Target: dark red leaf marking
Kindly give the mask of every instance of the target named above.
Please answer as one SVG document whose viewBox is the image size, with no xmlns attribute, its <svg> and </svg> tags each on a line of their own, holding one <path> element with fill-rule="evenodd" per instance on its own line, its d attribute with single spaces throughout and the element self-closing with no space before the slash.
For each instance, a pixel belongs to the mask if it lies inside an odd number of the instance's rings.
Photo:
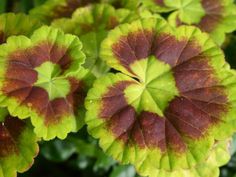
<svg viewBox="0 0 236 177">
<path fill-rule="evenodd" d="M 221 4 L 220 0 L 202 0 L 201 2 L 204 9 L 206 13 L 206 15 L 202 18 L 200 22 L 197 26 L 201 29 L 206 32 L 210 32 L 214 30 L 217 25 L 218 24 L 220 23 L 223 17 L 223 6 Z"/>
<path fill-rule="evenodd" d="M 76 108 L 84 99 L 85 95 L 83 87 L 81 83 L 72 78 L 68 78 L 71 85 L 71 89 L 69 93 L 66 98 L 57 98 L 50 101 L 47 91 L 39 87 L 33 86 L 36 81 L 37 81 L 38 75 L 34 68 L 38 66 L 47 61 L 59 64 L 62 68 L 62 72 L 70 66 L 71 60 L 67 52 L 68 52 L 66 48 L 64 48 L 44 42 L 44 43 L 32 48 L 15 52 L 9 55 L 7 63 L 9 65 L 5 74 L 5 78 L 4 85 L 2 89 L 3 92 L 6 96 L 16 98 L 20 105 L 25 105 L 34 109 L 41 116 L 45 118 L 44 122 L 46 126 L 57 123 L 61 120 L 62 116 L 66 116 L 68 114 L 73 114 Z"/>
<path fill-rule="evenodd" d="M 19 137 L 22 133 L 24 129 L 25 125 L 25 123 L 17 118 L 15 118 L 8 116 L 5 120 L 4 122 L 0 123 L 0 158 L 9 156 L 10 155 L 13 153 L 19 153 L 18 145 L 19 141 Z"/>
</svg>

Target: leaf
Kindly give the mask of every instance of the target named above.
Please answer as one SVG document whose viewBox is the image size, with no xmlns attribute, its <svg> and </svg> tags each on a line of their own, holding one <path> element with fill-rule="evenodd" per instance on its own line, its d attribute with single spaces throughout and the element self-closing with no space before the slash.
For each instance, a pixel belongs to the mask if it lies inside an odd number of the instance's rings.
<svg viewBox="0 0 236 177">
<path fill-rule="evenodd" d="M 2 77 L 0 86 L 1 90 L 0 105 L 7 106 L 11 115 L 24 119 L 30 117 L 37 136 L 41 137 L 45 140 L 49 140 L 58 137 L 63 140 L 69 132 L 78 130 L 84 123 L 83 117 L 85 111 L 83 107 L 83 102 L 88 85 L 93 81 L 91 74 L 80 65 L 84 62 L 85 56 L 81 50 L 82 46 L 81 42 L 76 36 L 70 35 L 66 35 L 60 30 L 44 26 L 36 31 L 30 38 L 24 36 L 12 37 L 8 38 L 7 43 L 0 47 L 0 56 L 1 60 L 0 71 Z"/>
<path fill-rule="evenodd" d="M 118 25 L 124 23 L 130 22 L 139 18 L 144 18 L 152 15 L 147 12 L 141 12 L 140 14 L 130 11 L 126 9 L 120 9 L 116 10 L 115 8 L 108 4 L 95 4 L 90 6 L 79 8 L 73 13 L 72 18 L 63 18 L 56 20 L 52 23 L 53 26 L 62 29 L 66 33 L 70 33 L 79 36 L 83 44 L 83 50 L 87 57 L 85 62 L 84 67 L 92 71 L 92 72 L 96 77 L 100 77 L 108 72 L 110 68 L 101 60 L 99 56 L 101 43 L 107 35 L 108 31 L 114 28 Z"/>
<path fill-rule="evenodd" d="M 207 34 L 203 33 L 197 28 L 184 26 L 176 29 L 171 28 L 163 19 L 155 18 L 147 18 L 128 24 L 123 24 L 111 31 L 101 45 L 101 57 L 112 68 L 121 72 L 117 74 L 109 74 L 95 81 L 87 96 L 85 105 L 87 109 L 86 120 L 90 134 L 100 140 L 100 145 L 106 153 L 124 164 L 132 163 L 141 175 L 153 175 L 153 169 L 167 171 L 174 171 L 184 169 L 190 169 L 207 159 L 215 141 L 224 139 L 232 135 L 235 129 L 235 102 L 236 76 L 234 71 L 230 70 L 224 59 L 224 55 L 218 46 L 211 40 Z"/>
<path fill-rule="evenodd" d="M 44 143 L 41 147 L 41 154 L 48 160 L 56 162 L 62 162 L 68 160 L 71 156 L 73 154 L 76 152 L 76 147 L 74 143 L 68 140 L 67 139 L 63 141 L 56 139 L 55 140 L 48 142 Z"/>
<path fill-rule="evenodd" d="M 0 15 L 0 44 L 5 43 L 8 37 L 16 35 L 22 35 L 29 36 L 37 29 L 41 26 L 41 23 L 35 19 L 29 16 L 22 14 L 6 13 Z"/>
<path fill-rule="evenodd" d="M 131 166 L 117 166 L 117 168 L 116 166 L 112 172 L 109 177 L 135 177 L 136 173 L 134 168 Z"/>
<path fill-rule="evenodd" d="M 224 42 L 225 38 L 225 34 L 234 31 L 236 28 L 236 7 L 232 0 L 202 0 L 201 2 L 201 6 L 203 7 L 205 14 L 197 21 L 191 21 L 187 22 L 183 20 L 178 12 L 171 15 L 170 15 L 169 19 L 170 23 L 174 25 L 174 26 L 188 23 L 186 24 L 194 25 L 198 27 L 203 31 L 209 33 L 216 43 L 220 45 Z"/>
<path fill-rule="evenodd" d="M 87 5 L 93 2 L 98 2 L 98 0 L 79 0 L 81 1 L 75 0 L 47 0 L 45 3 L 40 6 L 35 7 L 35 8 L 30 11 L 30 15 L 34 16 L 41 20 L 43 22 L 47 24 L 50 24 L 53 20 L 65 17 L 71 17 L 72 14 L 78 7 L 82 7 Z"/>
<path fill-rule="evenodd" d="M 24 172 L 32 166 L 34 157 L 38 154 L 38 150 L 37 139 L 33 131 L 33 127 L 27 122 L 21 120 L 16 117 L 11 117 L 5 108 L 0 108 L 1 115 L 0 122 L 0 162 L 1 160 L 0 169 L 0 176 L 9 177 L 15 177 L 17 172 Z"/>
</svg>

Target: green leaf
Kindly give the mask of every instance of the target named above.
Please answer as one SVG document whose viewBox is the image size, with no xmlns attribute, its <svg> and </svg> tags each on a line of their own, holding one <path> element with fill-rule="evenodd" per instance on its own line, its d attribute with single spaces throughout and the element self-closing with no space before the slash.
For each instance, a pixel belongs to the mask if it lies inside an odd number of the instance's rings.
<svg viewBox="0 0 236 177">
<path fill-rule="evenodd" d="M 135 177 L 136 173 L 134 168 L 131 166 L 118 166 L 116 167 L 115 167 L 109 177 Z"/>
<path fill-rule="evenodd" d="M 74 143 L 67 139 L 63 141 L 56 139 L 55 140 L 44 143 L 41 146 L 41 154 L 48 160 L 56 162 L 62 162 L 68 160 L 71 156 L 73 154 L 76 152 L 76 147 Z"/>
<path fill-rule="evenodd" d="M 22 14 L 6 13 L 0 15 L 0 44 L 5 43 L 8 37 L 16 35 L 22 35 L 29 36 L 37 29 L 42 25 L 38 20 L 29 16 Z"/>
<path fill-rule="evenodd" d="M 9 177 L 15 177 L 17 172 L 23 173 L 30 168 L 33 163 L 34 157 L 38 154 L 38 150 L 37 139 L 33 131 L 33 127 L 27 122 L 21 120 L 16 117 L 13 117 L 5 113 L 8 111 L 4 108 L 0 108 L 1 115 L 0 122 L 0 162 L 1 160 L 0 169 L 0 176 Z M 1 113 L 4 112 L 4 114 Z"/>
<path fill-rule="evenodd" d="M 0 105 L 7 106 L 11 114 L 19 117 L 23 119 L 30 117 L 35 129 L 37 136 L 41 137 L 45 140 L 49 140 L 57 137 L 64 139 L 70 131 L 76 131 L 84 125 L 84 112 L 83 103 L 87 88 L 91 83 L 94 80 L 89 71 L 80 66 L 84 61 L 85 57 L 82 51 L 82 45 L 79 39 L 75 36 L 69 34 L 65 35 L 62 31 L 49 27 L 44 26 L 38 30 L 29 38 L 22 36 L 8 38 L 7 43 L 0 47 L 0 57 L 1 59 L 0 72 L 2 76 L 0 85 L 1 89 L 1 94 Z"/>
<path fill-rule="evenodd" d="M 116 74 L 109 74 L 97 80 L 88 93 L 85 104 L 87 109 L 86 120 L 90 134 L 100 140 L 99 144 L 106 153 L 123 164 L 133 164 L 139 173 L 145 176 L 159 174 L 164 177 L 167 172 L 174 176 L 183 176 L 183 169 L 188 170 L 192 176 L 196 176 L 198 171 L 194 167 L 200 164 L 210 157 L 210 153 L 216 141 L 222 140 L 232 135 L 236 128 L 235 116 L 236 112 L 235 105 L 236 73 L 230 69 L 221 50 L 210 38 L 207 34 L 201 32 L 198 28 L 183 26 L 174 30 L 162 18 L 145 18 L 129 24 L 120 25 L 109 33 L 107 38 L 103 41 L 101 49 L 101 58 L 112 68 L 120 72 Z M 199 176 L 211 173 L 217 175 L 218 164 L 203 170 Z"/>
</svg>

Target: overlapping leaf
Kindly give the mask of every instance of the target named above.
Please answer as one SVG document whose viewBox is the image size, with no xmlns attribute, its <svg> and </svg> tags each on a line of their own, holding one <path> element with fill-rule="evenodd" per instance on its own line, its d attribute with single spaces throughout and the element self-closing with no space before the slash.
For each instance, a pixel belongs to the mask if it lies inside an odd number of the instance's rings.
<svg viewBox="0 0 236 177">
<path fill-rule="evenodd" d="M 34 31 L 35 30 L 41 26 L 40 22 L 38 20 L 26 15 L 22 14 L 7 13 L 5 14 L 0 15 L 0 44 L 5 43 L 7 38 L 10 36 L 17 35 L 23 35 L 30 36 Z"/>
<path fill-rule="evenodd" d="M 155 175 L 157 171 L 171 171 L 181 176 L 181 170 L 188 169 L 194 174 L 191 169 L 208 158 L 216 140 L 220 140 L 232 135 L 232 133 L 236 128 L 235 111 L 236 75 L 225 62 L 223 53 L 214 43 L 207 34 L 201 32 L 196 28 L 183 26 L 174 30 L 162 19 L 152 18 L 146 18 L 132 23 L 121 25 L 110 32 L 108 36 L 102 44 L 101 56 L 109 66 L 121 72 L 117 74 L 110 74 L 97 80 L 88 94 L 86 101 L 87 114 L 86 119 L 89 131 L 93 136 L 100 139 L 100 144 L 104 151 L 123 163 L 133 163 L 141 174 Z"/>
<path fill-rule="evenodd" d="M 88 5 L 92 3 L 99 2 L 99 0 L 47 0 L 44 4 L 33 9 L 30 12 L 31 15 L 36 17 L 38 18 L 42 21 L 46 23 L 49 23 L 56 19 L 66 17 L 71 17 L 72 13 L 79 7 L 82 7 Z"/>
<path fill-rule="evenodd" d="M 23 172 L 27 170 L 31 166 L 33 162 L 33 158 L 37 155 L 38 151 L 37 138 L 33 131 L 33 127 L 29 123 L 19 119 L 15 117 L 10 116 L 6 109 L 0 108 L 0 163 L 0 177 L 15 177 L 17 172 Z"/>
<path fill-rule="evenodd" d="M 8 108 L 11 115 L 21 118 L 31 117 L 32 124 L 34 125 L 37 136 L 42 137 L 46 140 L 56 137 L 65 138 L 69 132 L 78 130 L 83 124 L 83 102 L 88 84 L 92 81 L 89 72 L 80 66 L 84 61 L 85 57 L 81 50 L 82 44 L 76 36 L 70 35 L 66 35 L 60 30 L 44 26 L 39 29 L 29 38 L 22 36 L 12 37 L 8 38 L 7 43 L 0 46 L 0 59 L 1 63 L 0 68 L 1 79 L 0 86 L 0 105 Z"/>
<path fill-rule="evenodd" d="M 203 7 L 204 11 L 204 15 L 197 21 L 185 21 L 185 20 L 181 18 L 180 13 L 176 12 L 171 15 L 169 19 L 170 23 L 174 24 L 176 26 L 183 24 L 189 24 L 198 26 L 201 30 L 210 34 L 217 44 L 221 45 L 224 41 L 225 37 L 225 33 L 229 33 L 235 30 L 236 28 L 236 7 L 233 1 L 234 0 L 202 0 L 201 3 L 202 8 Z"/>
</svg>

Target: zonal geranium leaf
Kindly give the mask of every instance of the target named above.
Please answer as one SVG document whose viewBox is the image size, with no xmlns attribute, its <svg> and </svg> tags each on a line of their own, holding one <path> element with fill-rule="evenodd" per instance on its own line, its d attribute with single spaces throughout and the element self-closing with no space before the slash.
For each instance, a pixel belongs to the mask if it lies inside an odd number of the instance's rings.
<svg viewBox="0 0 236 177">
<path fill-rule="evenodd" d="M 99 138 L 101 147 L 109 154 L 122 163 L 133 163 L 141 174 L 148 172 L 152 175 L 152 169 L 170 171 L 192 168 L 207 158 L 213 146 L 215 141 L 231 136 L 236 127 L 235 115 L 236 111 L 235 106 L 236 76 L 234 71 L 230 70 L 224 59 L 223 53 L 207 35 L 194 27 L 183 26 L 176 29 L 170 28 L 164 20 L 155 18 L 147 18 L 128 24 L 121 25 L 111 31 L 102 44 L 101 56 L 109 66 L 121 72 L 117 74 L 110 74 L 97 80 L 88 94 L 86 101 L 87 114 L 86 119 L 89 131 L 94 137 Z"/>
<path fill-rule="evenodd" d="M 19 14 L 8 13 L 0 15 L 0 44 L 5 43 L 7 38 L 14 35 L 23 35 L 30 36 L 34 31 L 35 30 L 41 26 L 41 24 L 35 19 L 29 16 L 23 14 Z"/>
<path fill-rule="evenodd" d="M 233 1 L 234 0 L 202 0 L 201 2 L 201 6 L 203 7 L 205 15 L 201 17 L 198 21 L 190 21 L 188 22 L 183 20 L 178 12 L 173 13 L 169 18 L 170 23 L 175 25 L 188 24 L 195 25 L 199 27 L 202 31 L 209 33 L 216 43 L 221 45 L 224 41 L 225 37 L 225 33 L 229 33 L 235 30 L 236 28 L 236 7 Z"/>
<path fill-rule="evenodd" d="M 60 30 L 44 26 L 34 32 L 30 39 L 23 36 L 12 37 L 7 40 L 7 43 L 0 46 L 0 53 L 1 65 L 0 72 L 1 76 L 0 92 L 1 90 L 0 106 L 7 106 L 12 116 L 23 118 L 31 117 L 32 123 L 35 127 L 35 131 L 38 136 L 42 137 L 46 140 L 54 138 L 56 136 L 60 138 L 65 138 L 68 133 L 76 130 L 81 127 L 83 120 L 82 113 L 78 112 L 78 108 L 82 105 L 85 94 L 85 90 L 87 81 L 83 81 L 85 77 L 90 77 L 89 72 L 80 66 L 84 61 L 85 56 L 81 51 L 82 45 L 78 38 L 72 35 L 66 35 Z"/>
<path fill-rule="evenodd" d="M 43 22 L 48 23 L 52 22 L 55 19 L 66 17 L 71 17 L 72 13 L 79 7 L 80 7 L 88 5 L 92 3 L 99 2 L 99 0 L 47 0 L 44 4 L 35 8 L 30 11 L 31 16 L 35 16 L 43 21 Z"/>
<path fill-rule="evenodd" d="M 29 123 L 19 119 L 15 117 L 10 116 L 6 109 L 0 107 L 0 163 L 0 177 L 15 177 L 17 172 L 23 172 L 30 168 L 33 163 L 33 158 L 37 155 L 38 151 L 37 138 L 33 131 L 33 127 Z"/>
<path fill-rule="evenodd" d="M 110 68 L 99 58 L 100 46 L 101 43 L 107 35 L 108 31 L 114 28 L 118 25 L 123 23 L 132 21 L 138 19 L 139 17 L 151 15 L 151 13 L 145 12 L 138 14 L 126 9 L 117 9 L 108 4 L 95 4 L 90 6 L 79 8 L 73 13 L 72 18 L 62 18 L 54 21 L 52 24 L 54 27 L 61 28 L 64 32 L 74 34 L 80 37 L 83 44 L 83 50 L 87 57 L 84 66 L 89 69 L 98 77 L 103 74 L 107 72 Z"/>
</svg>

